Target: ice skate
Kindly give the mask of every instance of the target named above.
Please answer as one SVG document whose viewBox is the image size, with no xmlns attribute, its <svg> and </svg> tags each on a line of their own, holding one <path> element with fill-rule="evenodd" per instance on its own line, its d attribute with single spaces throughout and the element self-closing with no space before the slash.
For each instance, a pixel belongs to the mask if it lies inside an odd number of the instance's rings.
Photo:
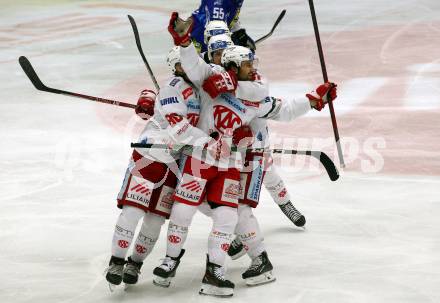
<svg viewBox="0 0 440 303">
<path fill-rule="evenodd" d="M 275 278 L 272 273 L 273 267 L 270 261 L 269 261 L 267 253 L 265 251 L 252 260 L 250 267 L 242 274 L 242 278 L 246 280 L 246 284 L 249 286 L 254 286 L 264 284 L 275 281 Z"/>
<path fill-rule="evenodd" d="M 140 270 L 143 264 L 143 262 L 136 262 L 131 259 L 131 257 L 129 257 L 126 265 L 123 271 L 123 282 L 127 285 L 132 285 L 137 283 L 140 272 Z"/>
<path fill-rule="evenodd" d="M 224 274 L 224 268 L 219 265 L 209 262 L 209 258 L 207 255 L 207 261 L 205 274 L 202 281 L 202 285 L 199 294 L 215 296 L 220 297 L 229 297 L 233 296 L 233 293 L 235 285 L 230 281 L 225 279 Z"/>
<path fill-rule="evenodd" d="M 185 251 L 183 248 L 177 258 L 166 256 L 164 259 L 161 265 L 155 268 L 153 272 L 154 276 L 153 283 L 158 286 L 163 287 L 169 287 L 171 283 L 172 278 L 175 276 L 178 265 L 179 267 L 181 257 L 184 255 Z"/>
<path fill-rule="evenodd" d="M 288 202 L 284 204 L 279 206 L 283 213 L 298 227 L 304 227 L 306 220 L 304 216 L 300 213 L 290 201 L 288 201 Z"/>
<path fill-rule="evenodd" d="M 246 250 L 242 242 L 240 241 L 238 236 L 236 236 L 232 242 L 227 252 L 227 254 L 232 258 L 230 259 L 235 260 L 241 257 L 246 254 Z"/>
<path fill-rule="evenodd" d="M 106 279 L 109 283 L 109 287 L 110 291 L 113 291 L 115 286 L 121 284 L 123 276 L 123 273 L 124 265 L 126 262 L 124 259 L 112 256 L 109 263 L 109 267 L 106 270 Z"/>
</svg>

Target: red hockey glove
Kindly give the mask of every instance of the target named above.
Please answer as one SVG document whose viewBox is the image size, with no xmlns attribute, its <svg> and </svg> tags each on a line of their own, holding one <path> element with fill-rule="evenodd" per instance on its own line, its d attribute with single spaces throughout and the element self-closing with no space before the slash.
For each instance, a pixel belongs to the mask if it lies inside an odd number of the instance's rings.
<svg viewBox="0 0 440 303">
<path fill-rule="evenodd" d="M 205 147 L 211 155 L 213 157 L 217 160 L 229 157 L 231 153 L 230 145 L 228 143 L 226 139 L 223 135 L 219 135 L 216 131 L 210 135 L 213 139 L 207 143 Z"/>
<path fill-rule="evenodd" d="M 180 18 L 178 13 L 177 12 L 173 12 L 170 19 L 169 23 L 168 30 L 172 37 L 173 37 L 174 43 L 177 46 L 184 44 L 186 44 L 190 42 L 191 32 L 193 28 L 194 24 L 192 17 L 191 17 L 186 20 L 185 21 Z"/>
<path fill-rule="evenodd" d="M 255 70 L 251 72 L 251 75 L 250 80 L 253 81 L 260 81 L 261 79 L 261 75 Z"/>
<path fill-rule="evenodd" d="M 228 92 L 234 92 L 238 86 L 237 75 L 232 70 L 227 72 L 223 72 L 219 74 L 215 74 L 209 77 L 204 81 L 203 85 L 203 89 L 214 99 L 220 94 Z"/>
<path fill-rule="evenodd" d="M 137 103 L 137 105 L 135 109 L 136 114 L 144 120 L 148 120 L 154 113 L 154 106 L 156 95 L 157 94 L 153 91 L 148 89 L 142 91 Z"/>
<path fill-rule="evenodd" d="M 254 140 L 254 135 L 251 129 L 248 125 L 244 125 L 234 130 L 233 134 L 232 143 L 238 147 L 248 147 L 253 144 Z"/>
<path fill-rule="evenodd" d="M 306 96 L 309 100 L 313 108 L 319 111 L 321 111 L 330 100 L 332 101 L 337 98 L 337 93 L 336 89 L 337 85 L 333 83 L 329 82 L 326 83 L 321 85 L 317 87 L 315 91 L 310 94 L 306 94 Z"/>
</svg>

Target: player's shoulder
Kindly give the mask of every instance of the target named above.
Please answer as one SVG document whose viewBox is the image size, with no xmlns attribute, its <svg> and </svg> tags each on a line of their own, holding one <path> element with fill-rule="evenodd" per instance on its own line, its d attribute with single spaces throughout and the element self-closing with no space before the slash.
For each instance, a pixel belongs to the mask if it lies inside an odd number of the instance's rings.
<svg viewBox="0 0 440 303">
<path fill-rule="evenodd" d="M 209 63 L 209 64 L 211 68 L 214 73 L 220 73 L 225 72 L 225 70 L 221 65 L 217 65 L 212 63 Z"/>
<path fill-rule="evenodd" d="M 164 86 L 161 89 L 161 91 L 171 92 L 175 92 L 178 93 L 186 89 L 190 86 L 182 77 L 177 76 L 173 76 L 166 81 Z"/>
<path fill-rule="evenodd" d="M 172 88 L 177 89 L 182 86 L 185 82 L 183 78 L 178 76 L 174 76 L 170 78 L 165 82 L 166 84 L 165 86 L 169 88 Z"/>
<path fill-rule="evenodd" d="M 165 81 L 166 85 L 163 86 L 160 91 L 160 96 L 159 96 L 161 100 L 168 99 L 167 100 L 160 103 L 170 103 L 168 102 L 175 103 L 176 99 L 184 101 L 185 100 L 194 93 L 193 87 L 186 82 L 182 77 L 174 76 Z M 174 98 L 173 101 L 169 101 L 169 98 Z"/>
</svg>

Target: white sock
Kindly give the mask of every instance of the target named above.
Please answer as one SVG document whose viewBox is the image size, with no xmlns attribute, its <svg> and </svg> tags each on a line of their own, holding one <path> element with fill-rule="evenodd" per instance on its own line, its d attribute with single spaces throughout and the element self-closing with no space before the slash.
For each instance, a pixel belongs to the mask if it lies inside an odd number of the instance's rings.
<svg viewBox="0 0 440 303">
<path fill-rule="evenodd" d="M 249 205 L 240 204 L 238 210 L 238 220 L 237 227 L 236 231 L 239 238 L 244 245 L 250 258 L 253 259 L 265 251 L 265 247 L 263 242 L 264 238 L 263 238 L 257 219 L 253 214 L 252 209 Z"/>
<path fill-rule="evenodd" d="M 266 171 L 264 176 L 263 183 L 265 187 L 269 192 L 272 198 L 277 205 L 282 205 L 290 201 L 290 196 L 284 183 L 277 171 L 274 165 L 271 165 L 270 170 Z"/>
<path fill-rule="evenodd" d="M 213 226 L 210 234 L 208 240 L 208 249 L 209 261 L 220 266 L 224 266 L 228 249 L 233 237 L 234 230 L 237 223 L 238 216 L 236 208 L 229 207 L 225 206 L 221 206 L 214 209 L 212 213 L 213 222 Z"/>
<path fill-rule="evenodd" d="M 191 223 L 193 217 L 197 210 L 197 206 L 193 206 L 177 202 L 175 202 L 172 209 L 169 223 L 168 227 L 167 238 L 167 247 L 166 254 L 171 257 L 178 257 L 185 242 L 187 237 L 189 227 Z"/>
<path fill-rule="evenodd" d="M 136 227 L 139 221 L 144 214 L 144 211 L 138 208 L 130 206 L 124 206 L 121 212 L 117 221 L 112 241 L 112 255 L 116 257 L 125 259 L 128 250 L 132 241 Z"/>
<path fill-rule="evenodd" d="M 139 233 L 137 237 L 133 248 L 133 252 L 131 256 L 131 259 L 136 262 L 143 262 L 153 249 L 156 243 L 160 233 L 161 228 L 165 221 L 165 217 L 151 213 L 146 213 L 144 216 L 142 225 Z"/>
</svg>

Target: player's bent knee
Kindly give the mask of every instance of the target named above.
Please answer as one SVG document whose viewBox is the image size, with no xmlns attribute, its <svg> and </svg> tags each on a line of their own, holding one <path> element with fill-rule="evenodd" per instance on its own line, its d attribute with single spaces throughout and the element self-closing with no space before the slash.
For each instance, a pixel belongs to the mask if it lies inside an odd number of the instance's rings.
<svg viewBox="0 0 440 303">
<path fill-rule="evenodd" d="M 172 209 L 171 213 L 170 220 L 173 224 L 181 226 L 186 226 L 186 227 L 190 226 L 193 217 L 197 210 L 197 208 L 198 207 L 189 205 L 182 203 L 175 202 Z"/>
<path fill-rule="evenodd" d="M 127 221 L 134 221 L 138 222 L 142 217 L 145 213 L 142 209 L 135 207 L 127 205 L 124 205 L 120 215 L 122 219 L 126 220 Z"/>
<path fill-rule="evenodd" d="M 223 206 L 213 209 L 213 213 L 212 217 L 214 222 L 214 227 L 220 229 L 225 228 L 229 230 L 230 229 L 234 230 L 236 225 L 237 225 L 238 219 L 237 209 L 235 208 L 230 207 L 226 206 Z"/>
</svg>

